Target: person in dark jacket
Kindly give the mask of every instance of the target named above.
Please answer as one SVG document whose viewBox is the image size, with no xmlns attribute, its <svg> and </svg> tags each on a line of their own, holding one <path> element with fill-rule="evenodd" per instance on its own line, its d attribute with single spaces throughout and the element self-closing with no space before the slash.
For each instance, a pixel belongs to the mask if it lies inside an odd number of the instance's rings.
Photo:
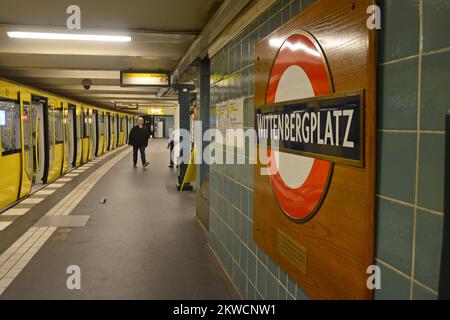
<svg viewBox="0 0 450 320">
<path fill-rule="evenodd" d="M 146 161 L 146 157 L 145 150 L 148 145 L 148 142 L 150 135 L 148 128 L 144 124 L 144 120 L 141 116 L 138 120 L 138 125 L 134 126 L 131 130 L 129 136 L 129 145 L 133 146 L 133 167 L 135 168 L 137 167 L 137 163 L 138 149 L 141 155 L 142 164 L 145 169 L 150 163 Z"/>
</svg>

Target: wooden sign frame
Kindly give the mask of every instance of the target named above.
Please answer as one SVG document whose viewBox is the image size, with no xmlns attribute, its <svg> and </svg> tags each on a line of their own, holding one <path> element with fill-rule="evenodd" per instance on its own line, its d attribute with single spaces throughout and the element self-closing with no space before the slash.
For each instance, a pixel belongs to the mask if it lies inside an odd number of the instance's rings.
<svg viewBox="0 0 450 320">
<path fill-rule="evenodd" d="M 322 50 L 328 67 L 333 89 L 332 94 L 342 94 L 356 90 L 364 90 L 364 143 L 363 148 L 364 162 L 362 167 L 353 166 L 342 163 L 332 163 L 330 181 L 319 208 L 312 218 L 297 223 L 284 215 L 274 194 L 269 176 L 260 174 L 265 167 L 259 162 L 254 166 L 254 214 L 253 237 L 259 247 L 263 250 L 313 299 L 373 299 L 373 291 L 367 287 L 367 268 L 374 263 L 374 236 L 376 177 L 376 31 L 368 28 L 367 21 L 370 17 L 367 13 L 367 7 L 376 4 L 374 0 L 351 1 L 347 0 L 317 0 L 315 3 L 275 31 L 255 46 L 255 105 L 256 111 L 270 105 L 267 101 L 267 92 L 274 63 L 281 47 L 274 46 L 274 39 L 281 43 L 293 35 L 307 32 L 316 40 Z"/>
</svg>

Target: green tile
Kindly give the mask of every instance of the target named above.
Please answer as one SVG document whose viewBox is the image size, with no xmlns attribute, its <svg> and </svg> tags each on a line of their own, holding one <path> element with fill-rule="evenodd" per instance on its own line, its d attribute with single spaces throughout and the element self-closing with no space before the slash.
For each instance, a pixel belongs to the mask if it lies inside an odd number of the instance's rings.
<svg viewBox="0 0 450 320">
<path fill-rule="evenodd" d="M 430 291 L 422 286 L 416 283 L 415 283 L 413 287 L 413 299 L 416 300 L 437 300 L 437 296 L 434 292 Z"/>
<path fill-rule="evenodd" d="M 419 177 L 419 181 L 418 202 L 420 206 L 442 212 L 444 211 L 444 193 L 445 149 L 445 136 L 438 134 L 426 134 L 422 133 L 420 140 Z"/>
<path fill-rule="evenodd" d="M 379 56 L 380 62 L 384 62 L 418 54 L 419 48 L 419 0 L 386 0 L 380 2 L 381 12 L 381 24 L 379 50 Z"/>
<path fill-rule="evenodd" d="M 450 2 L 447 0 L 427 0 L 423 2 L 423 24 L 424 50 L 427 51 L 442 49 L 450 46 L 450 21 L 449 17 L 450 13 Z"/>
<path fill-rule="evenodd" d="M 408 61 L 380 66 L 378 77 L 378 95 L 379 99 L 378 110 L 378 128 L 383 129 L 406 129 L 415 130 L 417 127 L 417 97 L 418 83 L 417 79 L 418 75 L 418 59 L 414 59 Z"/>
<path fill-rule="evenodd" d="M 450 52 L 444 52 L 446 53 L 435 54 L 423 57 L 421 91 L 421 130 L 434 130 L 445 131 L 445 114 L 450 107 L 449 103 L 450 99 L 450 91 L 449 87 L 450 79 Z"/>
<path fill-rule="evenodd" d="M 415 258 L 415 279 L 435 290 L 438 288 L 439 278 L 440 261 L 443 236 L 443 218 L 444 217 L 418 210 L 417 214 L 416 233 L 416 241 L 415 245 L 416 249 Z"/>
<path fill-rule="evenodd" d="M 381 289 L 375 291 L 375 300 L 409 300 L 410 280 L 401 274 L 383 265 L 379 265 L 381 274 Z"/>
<path fill-rule="evenodd" d="M 413 236 L 413 216 L 414 212 L 413 208 L 382 199 L 377 199 L 377 248 L 376 253 L 377 257 L 405 273 L 410 275 L 411 271 L 412 248 Z"/>
<path fill-rule="evenodd" d="M 413 202 L 415 198 L 416 155 L 416 133 L 388 133 L 384 132 L 378 134 L 377 171 L 377 182 L 378 194 L 404 201 Z"/>
</svg>

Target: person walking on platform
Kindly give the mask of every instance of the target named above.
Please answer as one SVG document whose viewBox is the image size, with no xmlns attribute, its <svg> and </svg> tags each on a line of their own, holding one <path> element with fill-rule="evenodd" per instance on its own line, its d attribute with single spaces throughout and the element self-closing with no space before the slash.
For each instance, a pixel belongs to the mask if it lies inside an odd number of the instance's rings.
<svg viewBox="0 0 450 320">
<path fill-rule="evenodd" d="M 174 167 L 174 163 L 173 158 L 174 157 L 173 153 L 175 142 L 175 131 L 172 131 L 169 138 L 169 142 L 167 148 L 170 149 L 170 161 L 169 168 L 173 168 Z"/>
<path fill-rule="evenodd" d="M 150 133 L 148 129 L 144 124 L 144 120 L 141 116 L 138 120 L 138 124 L 131 129 L 129 136 L 129 145 L 133 147 L 133 167 L 136 168 L 137 164 L 138 150 L 141 155 L 141 159 L 143 167 L 145 168 L 149 166 L 149 162 L 147 162 L 146 157 L 145 150 L 148 145 L 148 141 L 150 137 Z"/>
</svg>

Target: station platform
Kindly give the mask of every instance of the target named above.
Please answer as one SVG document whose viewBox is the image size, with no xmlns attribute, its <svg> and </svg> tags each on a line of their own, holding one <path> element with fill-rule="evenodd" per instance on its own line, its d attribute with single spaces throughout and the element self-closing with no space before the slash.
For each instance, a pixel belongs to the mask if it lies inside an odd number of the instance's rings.
<svg viewBox="0 0 450 320">
<path fill-rule="evenodd" d="M 195 194 L 176 190 L 177 172 L 168 168 L 167 140 L 155 139 L 150 142 L 147 155 L 151 165 L 146 169 L 132 167 L 132 153 L 130 147 L 122 147 L 75 170 L 37 192 L 19 204 L 0 215 L 0 222 L 12 222 L 0 232 L 0 299 L 239 299 L 239 296 L 208 246 L 207 234 L 195 217 Z M 81 290 L 68 290 L 67 281 L 71 274 L 66 272 L 70 266 L 79 266 Z"/>
</svg>

